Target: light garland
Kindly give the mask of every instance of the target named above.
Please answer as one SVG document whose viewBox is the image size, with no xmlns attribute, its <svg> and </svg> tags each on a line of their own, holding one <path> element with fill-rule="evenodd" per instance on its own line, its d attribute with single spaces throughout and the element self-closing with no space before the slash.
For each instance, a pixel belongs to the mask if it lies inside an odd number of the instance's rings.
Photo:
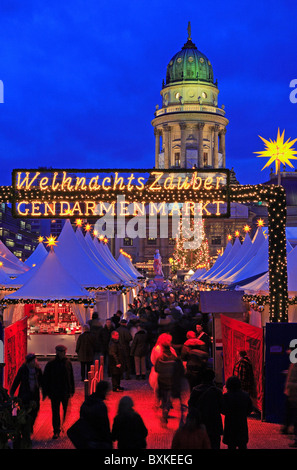
<svg viewBox="0 0 297 470">
<path fill-rule="evenodd" d="M 160 188 L 157 192 L 149 191 L 145 186 L 141 191 L 134 188 L 129 191 L 125 191 L 125 197 L 128 202 L 161 202 L 174 203 L 195 202 L 220 201 L 224 203 L 235 202 L 243 204 L 260 201 L 266 204 L 268 212 L 269 258 L 269 284 L 270 322 L 288 322 L 288 314 L 287 268 L 286 245 L 286 199 L 284 187 L 274 185 L 240 185 L 232 186 L 228 186 L 203 191 L 193 190 L 193 187 L 180 189 Z M 115 201 L 118 195 L 123 196 L 123 190 L 113 190 L 102 192 L 78 191 L 70 192 L 66 189 L 53 194 L 49 190 L 27 189 L 20 189 L 16 192 L 14 188 L 0 186 L 0 201 L 5 203 L 35 199 L 48 202 L 50 194 L 57 201 L 68 201 L 73 202 L 80 201 L 85 198 L 95 204 L 98 199 L 106 201 Z M 226 217 L 225 213 L 215 217 Z M 138 170 L 144 172 L 152 170 Z M 227 172 L 227 177 L 229 182 L 229 173 Z M 128 169 L 129 172 L 137 170 Z M 113 171 L 105 169 L 105 172 Z M 66 170 L 75 172 L 76 170 Z M 174 172 L 170 170 L 168 173 Z"/>
</svg>

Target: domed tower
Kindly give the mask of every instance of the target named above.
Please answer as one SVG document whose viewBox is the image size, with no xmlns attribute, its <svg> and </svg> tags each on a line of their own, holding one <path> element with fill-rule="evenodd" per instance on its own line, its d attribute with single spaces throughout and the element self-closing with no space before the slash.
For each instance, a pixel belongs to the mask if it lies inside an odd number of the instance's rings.
<svg viewBox="0 0 297 470">
<path fill-rule="evenodd" d="M 173 56 L 167 67 L 166 80 L 160 93 L 162 97 L 162 107 L 156 106 L 155 117 L 152 122 L 155 136 L 155 168 L 193 168 L 194 164 L 198 168 L 225 168 L 225 134 L 228 121 L 225 117 L 224 106 L 218 107 L 218 98 L 219 90 L 216 82 L 214 82 L 212 65 L 208 58 L 198 50 L 191 38 L 191 27 L 189 22 L 188 31 L 188 39 L 180 51 Z"/>
</svg>

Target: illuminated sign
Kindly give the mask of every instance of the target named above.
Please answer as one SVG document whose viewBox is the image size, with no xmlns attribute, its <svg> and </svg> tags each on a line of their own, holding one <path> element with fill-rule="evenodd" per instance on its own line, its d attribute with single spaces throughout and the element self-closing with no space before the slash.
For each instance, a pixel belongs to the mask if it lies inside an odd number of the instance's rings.
<svg viewBox="0 0 297 470">
<path fill-rule="evenodd" d="M 22 170 L 13 170 L 12 180 L 13 196 L 13 216 L 21 218 L 69 218 L 74 217 L 91 218 L 120 210 L 121 215 L 129 216 L 144 212 L 148 209 L 149 213 L 155 210 L 160 213 L 170 204 L 171 212 L 179 210 L 180 205 L 186 204 L 189 213 L 197 203 L 203 217 L 228 217 L 230 213 L 229 192 L 229 170 L 201 170 L 195 169 L 175 170 L 132 170 L 116 169 L 86 170 L 71 169 L 64 170 L 46 169 Z"/>
</svg>

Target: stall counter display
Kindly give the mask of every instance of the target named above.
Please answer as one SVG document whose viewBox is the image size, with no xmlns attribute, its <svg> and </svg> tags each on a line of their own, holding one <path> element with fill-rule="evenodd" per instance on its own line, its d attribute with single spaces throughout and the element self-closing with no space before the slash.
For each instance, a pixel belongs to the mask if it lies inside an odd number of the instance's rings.
<svg viewBox="0 0 297 470">
<path fill-rule="evenodd" d="M 38 355 L 46 356 L 55 354 L 55 346 L 58 344 L 64 344 L 67 348 L 67 355 L 74 356 L 76 355 L 75 349 L 78 336 L 82 331 L 76 317 L 67 304 L 48 304 L 46 305 L 32 305 L 28 317 L 28 349 Z"/>
</svg>

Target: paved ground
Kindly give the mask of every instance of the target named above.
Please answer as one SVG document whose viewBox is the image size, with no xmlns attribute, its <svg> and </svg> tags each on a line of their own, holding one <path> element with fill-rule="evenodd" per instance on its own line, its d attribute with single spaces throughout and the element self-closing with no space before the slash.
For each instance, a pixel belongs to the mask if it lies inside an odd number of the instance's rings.
<svg viewBox="0 0 297 470">
<path fill-rule="evenodd" d="M 122 393 L 109 392 L 106 402 L 109 412 L 109 416 L 111 424 L 116 413 L 118 403 L 121 397 L 126 394 L 131 396 L 134 402 L 135 408 L 141 415 L 148 429 L 147 449 L 170 449 L 172 437 L 179 424 L 180 415 L 178 402 L 173 404 L 173 409 L 170 414 L 170 418 L 166 430 L 161 426 L 160 419 L 160 411 L 154 411 L 154 399 L 152 390 L 147 381 L 137 381 L 134 379 L 128 381 L 123 380 L 121 384 L 126 390 Z M 73 365 L 76 383 L 76 392 L 71 402 L 64 426 L 64 431 L 58 440 L 52 440 L 51 412 L 49 399 L 42 401 L 40 411 L 35 424 L 33 439 L 33 449 L 46 449 L 50 450 L 59 449 L 73 449 L 73 445 L 65 432 L 78 417 L 80 407 L 84 399 L 84 384 L 80 380 L 80 365 L 77 361 L 73 361 Z M 292 436 L 285 436 L 280 433 L 280 425 L 263 422 L 257 415 L 250 417 L 248 421 L 250 439 L 248 445 L 248 449 L 284 450 L 282 449 L 293 450 L 288 445 L 292 440 Z M 45 362 L 42 360 L 40 363 L 43 368 Z M 222 449 L 227 448 L 222 444 Z"/>
</svg>

